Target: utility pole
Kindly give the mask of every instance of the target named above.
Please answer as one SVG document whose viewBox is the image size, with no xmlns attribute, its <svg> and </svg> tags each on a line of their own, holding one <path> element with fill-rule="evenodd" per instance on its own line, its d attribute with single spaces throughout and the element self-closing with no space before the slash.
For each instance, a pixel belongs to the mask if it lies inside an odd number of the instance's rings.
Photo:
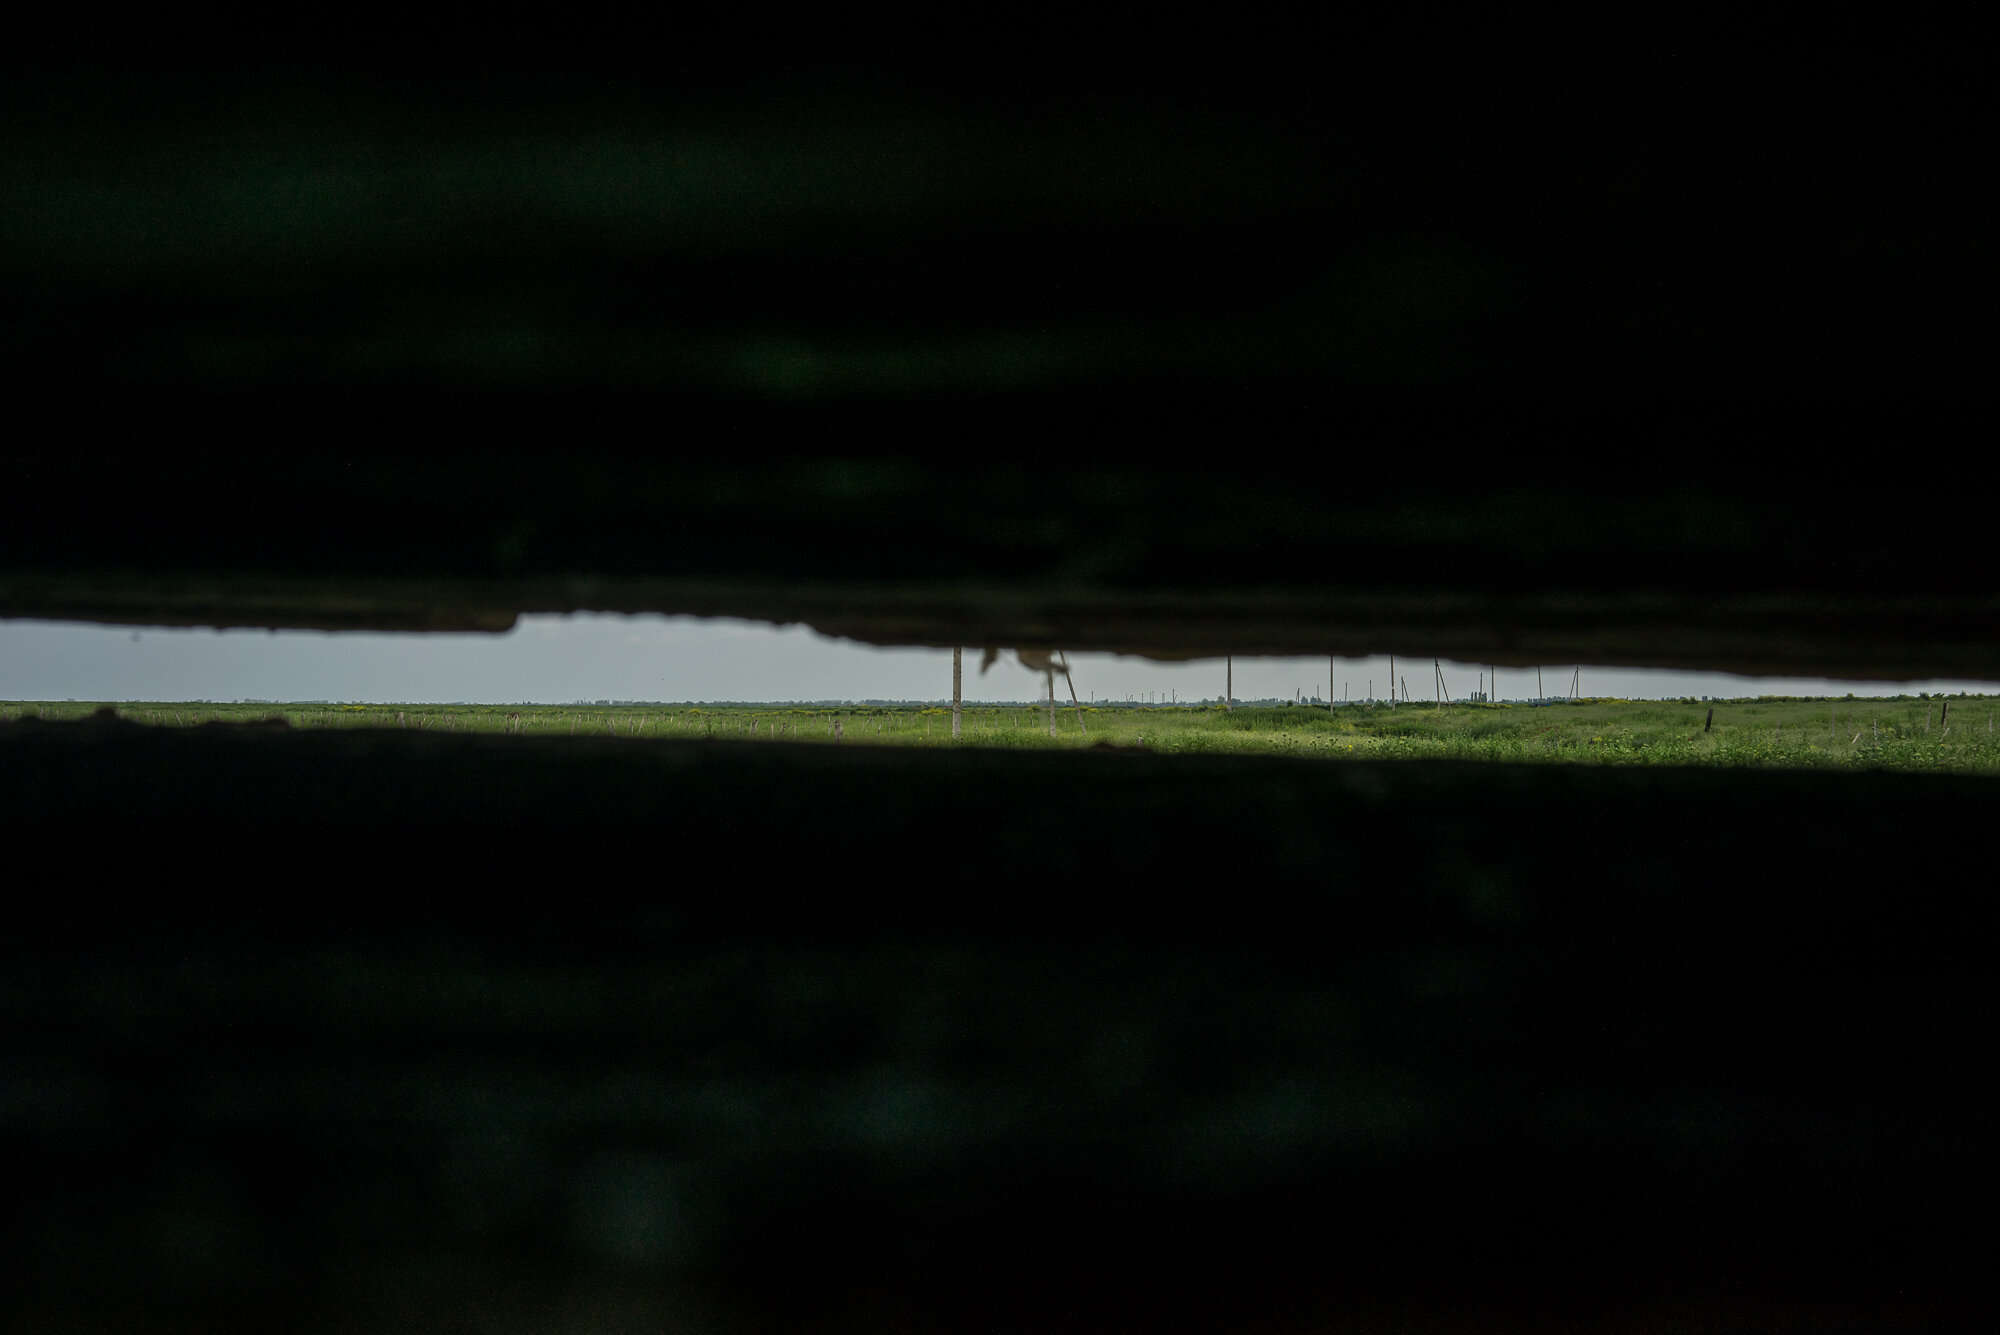
<svg viewBox="0 0 2000 1335">
<path fill-rule="evenodd" d="M 954 647 L 952 686 L 953 690 L 952 707 L 952 736 L 955 741 L 961 737 L 962 703 L 962 647 Z"/>
<path fill-rule="evenodd" d="M 1397 693 L 1395 666 L 1393 653 L 1390 658 L 1389 693 L 1389 705 L 1392 710 L 1395 706 Z"/>
<path fill-rule="evenodd" d="M 1233 710 L 1233 656 L 1226 656 L 1226 677 L 1225 710 Z"/>
</svg>

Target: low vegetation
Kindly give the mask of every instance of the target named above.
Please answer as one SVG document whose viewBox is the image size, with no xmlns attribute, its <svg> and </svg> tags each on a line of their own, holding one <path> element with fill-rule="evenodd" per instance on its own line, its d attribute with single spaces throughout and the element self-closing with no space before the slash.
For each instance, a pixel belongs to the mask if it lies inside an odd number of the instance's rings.
<svg viewBox="0 0 2000 1335">
<path fill-rule="evenodd" d="M 1335 707 L 1181 705 L 1177 706 L 1091 705 L 1057 710 L 1053 739 L 1044 705 L 967 705 L 959 745 L 1026 748 L 1135 747 L 1167 753 L 1254 753 L 1319 758 L 1439 758 L 1564 763 L 1886 768 L 1903 770 L 2000 772 L 1994 696 L 1915 696 L 1824 699 L 1778 697 L 1709 701 L 1582 700 L 1539 707 L 1526 704 L 1372 704 Z M 0 721 L 110 719 L 168 728 L 261 723 L 298 729 L 393 728 L 450 733 L 924 746 L 953 746 L 950 709 L 933 704 L 791 705 L 430 705 L 17 702 L 0 704 Z"/>
</svg>

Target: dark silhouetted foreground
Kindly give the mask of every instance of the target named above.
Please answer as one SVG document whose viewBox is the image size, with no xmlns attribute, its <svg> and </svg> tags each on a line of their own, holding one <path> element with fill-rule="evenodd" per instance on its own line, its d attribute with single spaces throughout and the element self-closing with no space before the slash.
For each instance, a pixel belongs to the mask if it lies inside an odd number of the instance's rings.
<svg viewBox="0 0 2000 1335">
<path fill-rule="evenodd" d="M 26 723 L 0 728 L 7 839 L 57 856 L 15 877 L 0 1016 L 8 1319 L 22 1328 L 534 1329 L 563 1318 L 634 1330 L 690 1311 L 723 1328 L 841 1323 L 946 1330 L 1206 1322 L 1273 1331 L 1349 1317 L 1379 1329 L 1578 1321 L 1583 1328 L 1945 1328 L 1975 1324 L 1990 1258 L 1976 1221 L 1994 1166 L 1980 1056 L 1994 1020 L 1978 876 L 1962 869 L 2000 789 L 1990 781 L 1838 776 L 804 748 Z"/>
</svg>

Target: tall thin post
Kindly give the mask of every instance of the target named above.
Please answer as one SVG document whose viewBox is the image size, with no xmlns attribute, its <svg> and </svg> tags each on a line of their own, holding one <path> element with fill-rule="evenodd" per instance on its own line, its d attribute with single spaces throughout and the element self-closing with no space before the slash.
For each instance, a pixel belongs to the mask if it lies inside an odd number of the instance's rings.
<svg viewBox="0 0 2000 1335">
<path fill-rule="evenodd" d="M 1226 656 L 1226 677 L 1225 710 L 1233 710 L 1233 656 Z"/>
<path fill-rule="evenodd" d="M 962 707 L 962 647 L 955 647 L 953 656 L 952 697 L 952 736 L 955 741 L 961 737 Z"/>
<path fill-rule="evenodd" d="M 1538 706 L 1546 699 L 1542 679 L 1542 671 L 1540 666 L 1537 666 L 1537 702 Z"/>
<path fill-rule="evenodd" d="M 1066 655 L 1059 652 L 1062 669 L 1068 684 L 1081 734 L 1087 735 L 1087 728 L 1082 717 L 1080 705 L 1074 687 L 1073 679 L 1067 666 Z"/>
<path fill-rule="evenodd" d="M 1328 701 L 1329 713 L 1333 711 L 1335 704 L 1331 697 L 1331 676 L 1335 666 L 1334 661 L 1330 656 L 1329 661 L 1329 679 L 1328 686 L 1329 690 Z M 1345 684 L 1342 692 L 1345 696 Z"/>
<path fill-rule="evenodd" d="M 1046 702 L 1048 734 L 1052 739 L 1056 737 L 1055 721 L 1055 698 L 1053 688 L 1053 668 L 1049 668 L 1044 670 L 1047 683 L 1047 693 Z"/>
<path fill-rule="evenodd" d="M 1393 653 L 1390 657 L 1389 693 L 1389 704 L 1391 709 L 1395 707 L 1397 692 L 1397 681 Z"/>
</svg>

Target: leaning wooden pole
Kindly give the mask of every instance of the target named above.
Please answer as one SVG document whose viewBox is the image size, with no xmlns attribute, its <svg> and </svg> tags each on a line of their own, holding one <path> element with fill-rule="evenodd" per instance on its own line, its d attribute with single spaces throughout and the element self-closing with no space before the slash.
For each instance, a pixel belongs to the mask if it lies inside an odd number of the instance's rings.
<svg viewBox="0 0 2000 1335">
<path fill-rule="evenodd" d="M 1073 705 L 1079 725 L 1080 733 L 1087 735 L 1087 728 L 1081 713 L 1081 708 L 1074 687 L 1073 679 L 1067 665 L 1066 654 L 1059 652 L 1059 656 L 1061 660 L 1061 667 L 1072 698 Z"/>
<path fill-rule="evenodd" d="M 955 741 L 961 737 L 962 707 L 962 647 L 955 647 L 953 657 L 952 692 L 952 737 Z"/>
</svg>

